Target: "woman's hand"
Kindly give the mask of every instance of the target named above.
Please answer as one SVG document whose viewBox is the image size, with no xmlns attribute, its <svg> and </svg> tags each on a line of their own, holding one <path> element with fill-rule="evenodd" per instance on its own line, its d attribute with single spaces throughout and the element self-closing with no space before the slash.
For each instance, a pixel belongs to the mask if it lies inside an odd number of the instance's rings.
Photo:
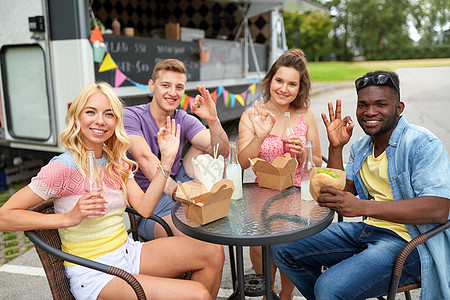
<svg viewBox="0 0 450 300">
<path fill-rule="evenodd" d="M 105 212 L 107 202 L 103 196 L 101 192 L 89 192 L 80 197 L 77 203 L 73 209 L 67 214 L 70 218 L 72 225 L 70 226 L 75 226 L 81 223 L 85 218 L 103 216 Z"/>
<path fill-rule="evenodd" d="M 337 98 L 336 103 L 336 113 L 334 113 L 333 104 L 328 102 L 328 108 L 330 120 L 329 122 L 325 113 L 321 114 L 322 118 L 327 130 L 327 133 L 330 144 L 330 146 L 335 148 L 342 147 L 347 144 L 351 137 L 354 124 L 349 116 L 347 116 L 343 119 L 341 119 L 341 100 Z"/>
<path fill-rule="evenodd" d="M 288 138 L 289 148 L 291 153 L 291 157 L 294 154 L 299 164 L 301 165 L 304 160 L 304 154 L 303 143 L 301 139 L 297 136 L 293 135 Z"/>
<path fill-rule="evenodd" d="M 178 152 L 180 140 L 180 124 L 176 125 L 175 120 L 171 120 L 169 115 L 167 121 L 166 127 L 163 127 L 158 131 L 157 136 L 158 143 L 161 155 L 161 163 L 164 167 L 166 166 L 170 168 L 171 167 Z"/>
<path fill-rule="evenodd" d="M 271 131 L 275 123 L 275 116 L 269 111 L 264 108 L 264 100 L 261 98 L 260 104 L 256 99 L 253 112 L 249 114 L 249 118 L 253 125 L 255 134 L 259 138 L 265 138 Z"/>
</svg>

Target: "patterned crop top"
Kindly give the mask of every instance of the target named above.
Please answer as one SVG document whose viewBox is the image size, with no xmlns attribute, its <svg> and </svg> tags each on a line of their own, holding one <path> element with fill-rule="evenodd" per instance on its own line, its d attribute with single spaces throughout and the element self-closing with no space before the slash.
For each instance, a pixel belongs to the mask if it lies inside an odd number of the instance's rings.
<svg viewBox="0 0 450 300">
<path fill-rule="evenodd" d="M 272 163 L 275 158 L 284 155 L 282 141 L 281 137 L 273 134 L 268 134 L 263 143 L 259 152 L 258 157 Z M 307 127 L 306 123 L 303 117 L 303 110 L 299 120 L 293 129 L 295 135 L 299 137 L 303 143 L 306 141 Z M 301 186 L 301 176 L 300 172 L 302 166 L 298 165 L 294 181 L 294 185 Z"/>
<path fill-rule="evenodd" d="M 105 176 L 103 180 L 105 188 L 104 195 L 108 202 L 105 215 L 101 217 L 87 218 L 82 221 L 79 225 L 72 227 L 58 229 L 62 244 L 63 251 L 89 259 L 94 259 L 118 249 L 123 246 L 127 239 L 127 234 L 123 218 L 123 214 L 126 207 L 126 203 L 119 183 L 113 181 L 108 177 Z M 45 200 L 54 198 L 54 203 L 55 213 L 59 214 L 63 214 L 71 211 L 76 204 L 78 200 L 84 193 L 84 175 L 78 168 L 74 160 L 71 152 L 67 151 L 55 157 L 45 166 L 40 171 L 35 178 L 33 177 L 29 186 L 33 192 Z M 101 167 L 101 174 L 105 174 L 107 162 L 104 156 L 96 161 Z M 65 261 L 66 266 L 74 265 Z M 132 172 L 129 178 L 132 178 Z"/>
</svg>

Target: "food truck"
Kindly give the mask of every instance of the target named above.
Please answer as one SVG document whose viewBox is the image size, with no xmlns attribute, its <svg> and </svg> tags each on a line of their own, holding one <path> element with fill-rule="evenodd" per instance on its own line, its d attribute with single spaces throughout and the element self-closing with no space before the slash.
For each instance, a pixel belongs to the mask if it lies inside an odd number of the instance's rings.
<svg viewBox="0 0 450 300">
<path fill-rule="evenodd" d="M 96 81 L 108 81 L 126 105 L 135 105 L 151 101 L 151 92 L 146 88 L 154 65 L 164 58 L 178 58 L 186 64 L 188 70 L 186 92 L 180 108 L 189 111 L 198 84 L 204 84 L 214 96 L 219 117 L 223 123 L 237 121 L 243 111 L 258 95 L 255 85 L 263 76 L 273 61 L 286 49 L 283 20 L 281 14 L 283 0 L 234 1 L 121 0 L 0 0 L 1 11 L 0 22 L 2 30 L 0 34 L 0 154 L 9 163 L 14 156 L 50 157 L 63 151 L 58 141 L 58 135 L 65 127 L 65 118 L 69 105 L 83 86 Z"/>
</svg>

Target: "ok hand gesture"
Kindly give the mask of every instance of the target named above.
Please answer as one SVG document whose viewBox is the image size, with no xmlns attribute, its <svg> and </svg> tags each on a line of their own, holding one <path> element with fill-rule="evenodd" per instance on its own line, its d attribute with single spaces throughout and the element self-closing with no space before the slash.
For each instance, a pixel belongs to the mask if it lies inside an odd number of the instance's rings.
<svg viewBox="0 0 450 300">
<path fill-rule="evenodd" d="M 266 137 L 271 131 L 275 123 L 275 118 L 273 114 L 264 108 L 264 101 L 262 98 L 259 104 L 257 100 L 255 101 L 253 113 L 249 113 L 249 118 L 253 125 L 255 134 L 258 137 Z"/>
<path fill-rule="evenodd" d="M 168 115 L 166 127 L 163 127 L 158 131 L 157 136 L 158 143 L 161 155 L 161 164 L 165 165 L 172 166 L 174 160 L 178 152 L 180 140 L 180 124 L 175 125 L 177 124 L 173 118 L 172 122 Z"/>
<path fill-rule="evenodd" d="M 196 86 L 201 95 L 197 95 L 194 100 L 194 104 L 191 108 L 192 112 L 193 112 L 198 116 L 203 119 L 209 124 L 217 120 L 217 113 L 216 106 L 213 100 L 209 91 L 203 86 Z M 199 107 L 196 106 L 199 104 Z"/>
<path fill-rule="evenodd" d="M 354 125 L 354 124 L 349 116 L 347 116 L 343 119 L 341 119 L 341 100 L 337 98 L 336 103 L 336 113 L 334 113 L 333 104 L 328 102 L 328 108 L 330 120 L 329 122 L 325 113 L 321 114 L 322 118 L 327 130 L 328 140 L 329 138 L 330 147 L 343 147 L 350 139 Z"/>
</svg>

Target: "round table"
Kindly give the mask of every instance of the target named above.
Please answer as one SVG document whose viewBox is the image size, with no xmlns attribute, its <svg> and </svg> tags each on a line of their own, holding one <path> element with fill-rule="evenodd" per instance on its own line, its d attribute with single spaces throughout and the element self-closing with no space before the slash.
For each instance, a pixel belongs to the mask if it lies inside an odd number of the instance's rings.
<svg viewBox="0 0 450 300">
<path fill-rule="evenodd" d="M 244 291 L 243 254 L 242 246 L 263 246 L 263 270 L 265 281 L 266 298 L 271 299 L 275 295 L 271 289 L 270 262 L 270 245 L 289 242 L 310 236 L 324 229 L 333 221 L 334 211 L 317 205 L 315 201 L 303 201 L 300 196 L 300 187 L 294 186 L 282 191 L 273 190 L 259 187 L 257 183 L 245 183 L 243 187 L 243 198 L 231 201 L 228 216 L 205 225 L 201 225 L 186 218 L 181 204 L 178 200 L 172 210 L 172 216 L 175 226 L 182 232 L 191 237 L 208 242 L 236 247 L 237 263 L 237 277 L 238 287 L 230 298 L 244 299 Z M 235 279 L 233 247 L 230 247 L 230 254 L 233 254 L 232 265 L 233 284 Z"/>
</svg>

